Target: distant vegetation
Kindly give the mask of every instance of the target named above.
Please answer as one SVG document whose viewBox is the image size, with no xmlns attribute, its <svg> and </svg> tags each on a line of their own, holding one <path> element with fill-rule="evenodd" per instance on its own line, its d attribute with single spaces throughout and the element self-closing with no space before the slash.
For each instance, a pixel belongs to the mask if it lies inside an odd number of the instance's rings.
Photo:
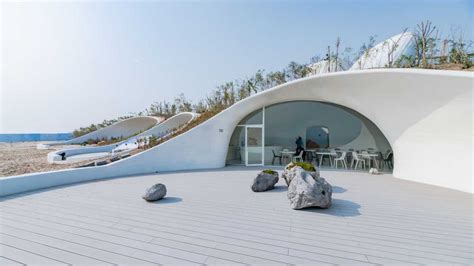
<svg viewBox="0 0 474 266">
<path fill-rule="evenodd" d="M 101 123 L 79 128 L 73 131 L 74 136 L 80 136 L 130 117 L 147 115 L 152 116 L 161 116 L 168 118 L 180 112 L 193 111 L 202 115 L 186 127 L 185 131 L 204 121 L 237 102 L 259 92 L 293 80 L 308 76 L 311 72 L 308 64 L 324 60 L 336 61 L 336 65 L 350 66 L 360 57 L 367 53 L 376 43 L 376 36 L 370 36 L 367 42 L 363 43 L 359 49 L 354 50 L 350 47 L 341 48 L 341 38 L 337 38 L 333 48 L 329 45 L 324 57 L 317 55 L 312 57 L 309 63 L 290 62 L 283 70 L 267 72 L 263 70 L 259 70 L 249 77 L 227 82 L 218 86 L 204 98 L 194 103 L 187 100 L 184 94 L 179 94 L 171 103 L 165 100 L 153 103 L 143 111 L 114 119 L 105 120 Z M 472 41 L 465 40 L 463 29 L 453 27 L 449 34 L 443 37 L 436 26 L 431 21 L 425 21 L 416 25 L 413 29 L 416 45 L 416 51 L 415 56 L 406 56 L 391 63 L 387 67 L 446 69 L 454 70 L 473 69 L 471 58 L 474 54 L 469 52 L 472 46 Z M 396 50 L 397 43 L 390 49 Z M 156 145 L 163 141 L 156 141 Z"/>
</svg>

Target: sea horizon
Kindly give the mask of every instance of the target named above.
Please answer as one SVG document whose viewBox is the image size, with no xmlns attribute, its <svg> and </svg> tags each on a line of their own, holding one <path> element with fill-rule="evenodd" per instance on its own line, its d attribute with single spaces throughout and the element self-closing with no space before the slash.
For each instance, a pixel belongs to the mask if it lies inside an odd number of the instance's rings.
<svg viewBox="0 0 474 266">
<path fill-rule="evenodd" d="M 64 132 L 60 133 L 0 133 L 0 142 L 9 142 L 7 143 L 16 142 L 24 142 L 45 141 L 55 141 L 68 140 L 72 138 L 73 134 L 69 132 L 64 133 Z"/>
</svg>

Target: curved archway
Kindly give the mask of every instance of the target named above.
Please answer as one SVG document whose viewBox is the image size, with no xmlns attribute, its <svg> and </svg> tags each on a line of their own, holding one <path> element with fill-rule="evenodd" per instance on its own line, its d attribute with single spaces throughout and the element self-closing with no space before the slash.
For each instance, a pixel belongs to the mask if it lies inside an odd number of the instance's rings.
<svg viewBox="0 0 474 266">
<path fill-rule="evenodd" d="M 305 100 L 306 101 L 286 101 L 266 106 L 253 111 L 237 124 L 229 141 L 229 146 L 226 159 L 226 164 L 250 165 L 247 158 L 252 158 L 251 162 L 256 162 L 255 157 L 261 155 L 258 165 L 275 163 L 275 159 L 279 160 L 282 155 L 286 158 L 291 157 L 291 152 L 296 150 L 296 139 L 301 137 L 302 141 L 301 145 L 308 151 L 307 160 L 316 159 L 316 151 L 323 149 L 336 149 L 342 151 L 355 151 L 379 155 L 369 157 L 373 163 L 378 165 L 392 149 L 387 139 L 376 125 L 366 117 L 352 109 L 331 103 Z M 249 136 L 249 128 L 259 127 L 263 129 L 261 140 L 255 140 L 255 136 Z M 261 143 L 259 147 L 248 143 Z M 316 137 L 307 135 L 315 133 Z M 326 138 L 325 143 L 321 141 Z M 320 126 L 324 124 L 324 129 Z M 317 139 L 318 135 L 322 138 Z M 351 159 L 349 155 L 347 160 Z"/>
</svg>

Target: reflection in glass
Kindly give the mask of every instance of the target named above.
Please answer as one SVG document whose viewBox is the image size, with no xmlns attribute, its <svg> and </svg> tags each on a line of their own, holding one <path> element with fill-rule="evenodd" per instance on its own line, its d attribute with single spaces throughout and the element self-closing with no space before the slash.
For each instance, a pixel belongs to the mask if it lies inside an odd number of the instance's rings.
<svg viewBox="0 0 474 266">
<path fill-rule="evenodd" d="M 262 109 L 258 109 L 250 114 L 242 120 L 239 124 L 240 125 L 261 125 L 263 122 L 263 114 Z"/>
<path fill-rule="evenodd" d="M 247 153 L 248 159 L 247 164 L 251 165 L 256 164 L 262 164 L 262 153 L 263 143 L 262 138 L 263 140 L 262 128 L 251 127 L 247 127 Z"/>
</svg>

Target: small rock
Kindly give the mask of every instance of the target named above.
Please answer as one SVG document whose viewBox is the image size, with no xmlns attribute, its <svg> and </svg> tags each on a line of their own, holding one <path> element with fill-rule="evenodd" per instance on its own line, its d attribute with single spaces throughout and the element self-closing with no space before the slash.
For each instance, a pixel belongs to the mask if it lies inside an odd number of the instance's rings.
<svg viewBox="0 0 474 266">
<path fill-rule="evenodd" d="M 301 209 L 311 207 L 329 208 L 331 206 L 332 198 L 332 187 L 324 178 L 313 175 L 300 167 L 293 167 L 297 169 L 294 172 L 294 176 L 289 185 L 287 195 L 290 201 L 290 205 L 292 209 Z"/>
<path fill-rule="evenodd" d="M 278 183 L 278 174 L 276 171 L 275 174 L 271 174 L 263 172 L 260 172 L 254 180 L 252 185 L 251 187 L 252 191 L 257 192 L 261 192 L 273 189 L 275 184 Z"/>
<path fill-rule="evenodd" d="M 378 175 L 379 173 L 378 169 L 374 168 L 372 168 L 369 170 L 369 174 L 374 175 Z"/>
<path fill-rule="evenodd" d="M 164 184 L 158 183 L 147 189 L 146 193 L 141 197 L 147 201 L 156 201 L 161 199 L 165 197 L 167 192 L 166 187 Z"/>
</svg>

